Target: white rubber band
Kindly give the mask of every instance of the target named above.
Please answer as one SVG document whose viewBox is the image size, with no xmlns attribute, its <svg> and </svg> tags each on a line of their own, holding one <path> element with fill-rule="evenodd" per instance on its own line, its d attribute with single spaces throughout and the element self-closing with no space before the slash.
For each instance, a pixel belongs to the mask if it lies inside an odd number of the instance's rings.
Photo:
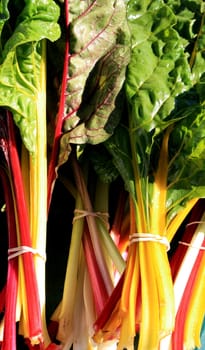
<svg viewBox="0 0 205 350">
<path fill-rule="evenodd" d="M 204 221 L 194 221 L 189 223 L 185 226 L 188 226 L 197 224 L 201 224 L 205 223 Z"/>
<path fill-rule="evenodd" d="M 193 245 L 190 243 L 185 242 L 181 241 L 178 242 L 178 243 L 192 248 L 200 250 L 205 250 L 205 247 L 203 246 L 199 246 L 201 247 Z"/>
<path fill-rule="evenodd" d="M 91 216 L 96 217 L 102 220 L 107 227 L 108 225 L 107 219 L 109 218 L 109 214 L 104 212 L 92 212 L 84 210 L 79 209 L 75 209 L 74 212 L 75 215 L 73 219 L 73 222 L 78 219 L 80 219 L 87 216 Z"/>
<path fill-rule="evenodd" d="M 75 209 L 74 212 L 76 214 L 78 214 L 73 218 L 79 219 L 77 218 L 81 218 L 87 216 L 93 216 L 97 217 L 96 216 L 101 218 L 102 217 L 108 218 L 109 217 L 108 213 L 100 212 L 92 212 L 84 210 L 79 209 Z"/>
<path fill-rule="evenodd" d="M 170 244 L 167 238 L 168 237 L 157 235 L 158 234 L 146 233 L 133 233 L 133 234 L 129 236 L 130 241 L 130 245 L 131 244 L 139 242 L 157 242 L 166 246 L 167 250 L 167 252 L 170 248 Z"/>
<path fill-rule="evenodd" d="M 23 254 L 29 252 L 40 257 L 44 260 L 46 260 L 46 255 L 41 253 L 36 249 L 33 248 L 29 246 L 18 246 L 20 247 L 9 248 L 8 251 L 8 260 L 10 260 Z"/>
</svg>

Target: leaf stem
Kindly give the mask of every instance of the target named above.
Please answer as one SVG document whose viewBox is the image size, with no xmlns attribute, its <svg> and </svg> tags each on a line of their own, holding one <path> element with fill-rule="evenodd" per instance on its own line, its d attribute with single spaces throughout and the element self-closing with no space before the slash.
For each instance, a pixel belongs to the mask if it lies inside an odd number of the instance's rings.
<svg viewBox="0 0 205 350">
<path fill-rule="evenodd" d="M 45 316 L 45 260 L 42 256 L 45 256 L 46 248 L 47 218 L 47 150 L 46 115 L 46 41 L 45 39 L 41 41 L 41 54 L 40 77 L 37 99 L 36 131 L 36 150 L 35 154 L 29 155 L 29 174 L 28 174 L 30 186 L 29 194 L 29 204 L 30 226 L 32 241 L 32 245 L 39 253 L 42 257 L 37 255 L 35 257 L 35 267 L 38 285 L 43 331 L 44 342 L 46 346 L 51 342 L 47 330 Z"/>
<path fill-rule="evenodd" d="M 59 104 L 59 108 L 57 116 L 55 131 L 52 150 L 48 170 L 48 187 L 47 206 L 49 210 L 54 184 L 57 176 L 56 172 L 57 164 L 57 160 L 59 149 L 59 144 L 60 138 L 62 134 L 62 130 L 64 118 L 64 113 L 66 97 L 66 90 L 68 77 L 69 67 L 69 42 L 68 37 L 69 15 L 69 1 L 65 0 L 65 18 L 66 32 L 66 36 L 64 56 L 64 63 L 62 77 L 61 91 Z"/>
</svg>

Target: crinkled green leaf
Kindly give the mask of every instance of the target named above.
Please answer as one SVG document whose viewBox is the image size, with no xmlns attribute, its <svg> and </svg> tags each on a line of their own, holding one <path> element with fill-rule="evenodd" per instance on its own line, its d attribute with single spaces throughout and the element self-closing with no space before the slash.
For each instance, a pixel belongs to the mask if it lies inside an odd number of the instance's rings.
<svg viewBox="0 0 205 350">
<path fill-rule="evenodd" d="M 189 0 L 185 1 L 175 0 L 167 0 L 167 3 L 172 9 L 176 16 L 177 21 L 175 26 L 181 37 L 185 39 L 185 47 L 190 56 L 190 63 L 192 70 L 195 83 L 199 81 L 201 75 L 204 71 L 205 63 L 205 56 L 204 52 L 205 38 L 205 25 L 204 21 L 205 11 L 205 4 L 203 0 L 199 0 L 193 1 Z"/>
<path fill-rule="evenodd" d="M 31 152 L 35 152 L 35 143 L 37 106 L 37 102 L 41 93 L 40 88 L 41 60 L 42 56 L 41 40 L 46 38 L 52 41 L 56 40 L 60 34 L 60 29 L 57 23 L 59 15 L 59 10 L 57 5 L 51 0 L 39 0 L 37 1 L 28 1 L 18 19 L 16 28 L 6 43 L 3 50 L 3 61 L 0 66 L 0 105 L 9 108 L 13 113 L 15 121 L 20 129 L 22 138 L 26 146 Z"/>
<path fill-rule="evenodd" d="M 201 0 L 192 1 L 188 0 L 187 1 L 175 0 L 167 0 L 166 3 L 172 10 L 174 13 L 176 17 L 176 23 L 175 27 L 178 32 L 185 40 L 185 45 L 187 45 L 191 39 L 192 40 L 195 36 L 195 31 L 194 27 L 196 19 L 196 13 L 200 12 L 200 10 L 202 2 Z"/>
<path fill-rule="evenodd" d="M 78 17 L 71 23 L 70 34 L 70 45 L 71 55 L 69 65 L 69 76 L 66 95 L 66 120 L 64 124 L 64 129 L 65 133 L 62 138 L 67 139 L 67 143 L 87 143 L 96 144 L 105 140 L 110 136 L 119 120 L 119 113 L 115 113 L 116 103 L 116 99 L 124 83 L 126 67 L 129 61 L 130 55 L 130 51 L 129 32 L 126 21 L 126 8 L 123 0 L 111 1 L 95 0 L 88 9 Z"/>
<path fill-rule="evenodd" d="M 57 23 L 59 16 L 59 9 L 53 0 L 45 0 L 47 1 L 40 0 L 36 0 L 31 2 L 26 0 L 26 5 L 20 15 L 19 15 L 16 27 L 13 33 L 5 45 L 3 52 L 4 60 L 10 52 L 15 50 L 19 46 L 26 43 L 31 42 L 37 42 L 45 38 L 46 38 L 52 41 L 58 39 L 60 34 L 60 29 Z M 47 10 L 49 6 L 49 11 Z"/>
<path fill-rule="evenodd" d="M 167 118 L 174 107 L 175 103 L 175 97 L 188 89 L 191 85 L 191 79 L 190 68 L 188 64 L 187 56 L 184 51 L 183 43 L 176 30 L 172 29 L 177 20 L 170 8 L 159 1 L 151 1 L 144 13 L 136 14 L 137 19 L 133 20 L 132 12 L 129 12 L 129 20 L 132 36 L 132 48 L 131 61 L 128 67 L 126 85 L 127 95 L 131 105 L 133 119 L 135 119 L 137 128 L 144 128 L 148 133 L 154 129 L 158 132 L 167 126 L 169 122 Z"/>
</svg>

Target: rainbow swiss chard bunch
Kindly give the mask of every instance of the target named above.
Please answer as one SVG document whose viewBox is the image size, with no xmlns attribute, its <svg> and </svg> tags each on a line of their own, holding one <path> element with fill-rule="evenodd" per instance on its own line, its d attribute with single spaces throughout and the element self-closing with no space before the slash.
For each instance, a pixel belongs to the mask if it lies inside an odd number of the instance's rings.
<svg viewBox="0 0 205 350">
<path fill-rule="evenodd" d="M 59 9 L 54 1 L 26 1 L 22 3 L 16 1 L 12 2 L 4 0 L 1 6 L 0 32 L 1 38 L 0 63 L 0 105 L 2 109 L 1 118 L 1 147 L 7 162 L 1 157 L 1 165 L 5 170 L 6 176 L 2 174 L 2 180 L 5 187 L 11 188 L 5 196 L 9 235 L 12 220 L 14 237 L 16 229 L 16 242 L 11 243 L 15 253 L 14 257 L 9 256 L 7 290 L 11 288 L 9 284 L 13 282 L 9 272 L 14 264 L 13 277 L 18 279 L 19 284 L 15 286 L 13 298 L 12 310 L 8 303 L 12 301 L 12 295 L 6 304 L 5 317 L 9 311 L 13 321 L 20 322 L 18 332 L 28 339 L 30 346 L 47 347 L 50 343 L 45 320 L 45 253 L 47 213 L 47 166 L 46 149 L 47 145 L 46 124 L 46 39 L 53 41 L 60 37 L 60 28 L 57 22 L 59 17 Z M 5 320 L 5 332 L 6 336 L 2 344 L 2 348 L 10 348 L 6 341 L 11 340 L 15 342 L 15 333 L 9 334 L 9 323 Z M 21 142 L 15 144 L 13 133 L 13 121 L 20 130 Z M 15 300 L 17 287 L 18 289 L 18 300 Z M 17 306 L 15 312 L 14 301 Z M 12 322 L 11 327 L 16 327 Z"/>
<path fill-rule="evenodd" d="M 176 4 L 171 1 L 127 1 L 128 22 L 131 33 L 131 58 L 127 71 L 125 85 L 125 92 L 127 104 L 126 112 L 115 132 L 105 143 L 114 163 L 124 181 L 125 186 L 130 195 L 134 214 L 134 220 L 131 225 L 129 250 L 125 272 L 122 277 L 125 282 L 119 284 L 120 291 L 117 302 L 113 307 L 113 297 L 105 310 L 112 310 L 112 314 L 98 319 L 96 323 L 96 340 L 100 342 L 114 336 L 119 337 L 118 349 L 132 348 L 135 334 L 139 331 L 138 349 L 155 349 L 159 346 L 161 339 L 174 330 L 175 318 L 175 304 L 170 266 L 166 250 L 182 222 L 197 200 L 205 195 L 204 176 L 205 149 L 204 138 L 204 57 L 203 49 L 204 31 L 204 10 L 200 3 L 192 4 Z M 185 17 L 182 22 L 182 12 Z"/>
</svg>

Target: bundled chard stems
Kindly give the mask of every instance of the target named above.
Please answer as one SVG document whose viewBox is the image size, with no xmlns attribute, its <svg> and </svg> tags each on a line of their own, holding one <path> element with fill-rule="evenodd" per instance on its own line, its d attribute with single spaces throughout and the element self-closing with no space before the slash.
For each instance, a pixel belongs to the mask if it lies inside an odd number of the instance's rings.
<svg viewBox="0 0 205 350">
<path fill-rule="evenodd" d="M 0 272 L 0 350 L 30 349 L 45 350 L 203 350 L 205 342 L 205 213 L 204 209 L 205 187 L 205 95 L 204 91 L 205 75 L 204 43 L 205 39 L 205 9 L 203 1 L 143 0 L 91 0 L 87 1 L 29 0 L 22 1 L 2 0 L 0 8 L 0 192 L 2 238 Z"/>
<path fill-rule="evenodd" d="M 15 236 L 16 229 L 16 246 L 9 248 L 8 281 L 14 283 L 10 276 L 11 265 L 10 260 L 16 259 L 19 265 L 16 271 L 17 285 L 14 285 L 14 292 L 12 310 L 10 304 L 13 297 L 6 292 L 7 300 L 5 304 L 6 312 L 4 337 L 2 347 L 10 348 L 8 343 L 9 339 L 15 342 L 16 338 L 12 328 L 17 326 L 13 323 L 14 318 L 18 325 L 18 333 L 22 335 L 29 347 L 47 348 L 51 342 L 47 330 L 45 315 L 45 257 L 47 214 L 47 158 L 46 151 L 47 145 L 46 92 L 46 39 L 53 41 L 59 37 L 60 29 L 57 23 L 59 12 L 57 5 L 51 1 L 43 2 L 34 2 L 17 9 L 14 4 L 13 12 L 18 10 L 19 16 L 14 27 L 11 26 L 12 16 L 7 7 L 7 1 L 2 9 L 1 34 L 4 27 L 8 34 L 5 38 L 1 53 L 0 80 L 1 99 L 0 104 L 2 108 L 1 125 L 2 134 L 1 138 L 2 148 L 5 155 L 7 170 L 10 183 L 13 205 L 9 204 L 8 209 L 11 213 L 6 216 L 8 221 L 14 214 L 15 220 L 12 234 Z M 19 129 L 21 137 L 16 141 L 17 132 L 14 126 L 14 120 Z M 20 164 L 20 157 L 22 141 L 25 147 L 22 153 L 22 164 Z M 12 320 L 11 327 L 8 322 L 8 311 Z M 47 6 L 49 6 L 49 16 L 45 15 Z M 18 293 L 18 297 L 15 301 L 16 287 Z M 7 290 L 11 289 L 12 284 L 7 286 Z M 7 229 L 11 230 L 9 222 Z M 13 308 L 16 302 L 16 310 Z"/>
<path fill-rule="evenodd" d="M 77 349 L 84 344 L 90 344 L 92 335 L 94 331 L 93 326 L 96 318 L 102 311 L 114 287 L 114 270 L 121 273 L 125 267 L 125 263 L 112 239 L 108 230 L 107 203 L 108 198 L 107 194 L 107 184 L 104 188 L 103 195 L 97 184 L 96 187 L 95 211 L 92 205 L 88 190 L 86 186 L 86 170 L 82 171 L 80 164 L 76 157 L 76 153 L 71 154 L 72 166 L 76 184 L 75 199 L 76 203 L 74 212 L 71 238 L 62 300 L 52 315 L 51 320 L 58 324 L 56 337 L 66 348 L 70 348 L 72 344 Z M 78 319 L 78 323 L 80 330 L 75 330 L 76 318 Z M 79 293 L 79 285 L 82 285 L 83 293 Z M 70 183 L 65 184 L 67 189 L 70 190 Z M 88 296 L 92 300 L 87 300 Z M 80 316 L 79 309 L 81 310 Z"/>
<path fill-rule="evenodd" d="M 19 270 L 13 271 L 17 274 L 13 276 L 14 280 L 11 281 L 10 272 L 8 276 L 8 282 L 15 283 L 15 279 L 19 279 L 19 284 L 14 285 L 14 295 L 9 297 L 9 292 L 6 293 L 7 298 L 5 306 L 8 306 L 8 311 L 13 320 L 19 321 L 18 317 L 22 317 L 24 337 L 30 340 L 32 344 L 38 344 L 43 342 L 41 317 L 39 296 L 33 257 L 33 253 L 28 249 L 33 247 L 32 246 L 28 217 L 20 166 L 15 139 L 13 122 L 11 114 L 8 111 L 5 117 L 5 114 L 1 116 L 1 149 L 4 153 L 5 160 L 6 172 L 10 182 L 10 188 L 4 176 L 3 181 L 4 185 L 7 185 L 8 189 L 13 196 L 9 199 L 7 197 L 8 209 L 11 212 L 8 215 L 8 221 L 11 217 L 12 221 L 8 223 L 9 231 L 13 241 L 12 245 L 16 242 L 16 247 L 9 247 L 9 259 L 18 259 L 18 252 L 24 248 L 28 250 L 21 257 L 19 264 Z M 17 286 L 20 299 L 20 310 L 16 320 L 16 311 L 14 307 L 10 311 L 9 308 L 9 304 L 13 300 L 13 305 L 17 304 Z M 5 326 L 9 327 L 9 328 L 13 334 L 12 328 L 15 327 L 15 323 L 8 324 L 7 316 L 5 319 Z M 4 339 L 6 348 L 8 348 L 7 339 Z M 30 289 L 32 292 L 32 298 L 29 300 Z M 4 331 L 7 332 L 7 338 L 9 334 L 8 329 Z M 7 285 L 8 292 L 11 285 Z M 9 273 L 11 268 L 9 263 Z M 15 226 L 10 227 L 11 223 Z M 36 317 L 32 318 L 35 313 Z"/>
</svg>

